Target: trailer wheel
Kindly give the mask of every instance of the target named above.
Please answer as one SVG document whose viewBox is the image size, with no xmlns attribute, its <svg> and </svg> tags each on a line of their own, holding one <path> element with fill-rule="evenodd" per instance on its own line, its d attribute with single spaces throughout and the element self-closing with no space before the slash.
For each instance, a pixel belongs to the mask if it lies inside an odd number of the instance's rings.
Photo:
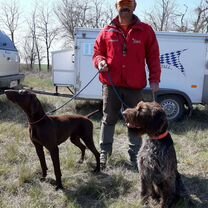
<svg viewBox="0 0 208 208">
<path fill-rule="evenodd" d="M 183 98 L 181 96 L 173 95 L 162 95 L 164 96 L 159 96 L 157 100 L 159 100 L 158 101 L 165 111 L 167 116 L 167 119 L 170 121 L 177 121 L 181 119 L 185 111 L 184 102 Z"/>
</svg>

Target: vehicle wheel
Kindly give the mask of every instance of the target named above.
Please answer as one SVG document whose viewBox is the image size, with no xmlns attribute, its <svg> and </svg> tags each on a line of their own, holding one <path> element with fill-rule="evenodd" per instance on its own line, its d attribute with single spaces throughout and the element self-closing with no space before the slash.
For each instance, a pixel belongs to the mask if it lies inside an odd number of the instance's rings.
<svg viewBox="0 0 208 208">
<path fill-rule="evenodd" d="M 170 121 L 176 121 L 180 120 L 184 113 L 185 112 L 184 101 L 182 97 L 175 95 L 162 95 L 164 96 L 159 96 L 157 99 L 158 101 L 165 111 L 167 116 L 167 119 Z"/>
</svg>

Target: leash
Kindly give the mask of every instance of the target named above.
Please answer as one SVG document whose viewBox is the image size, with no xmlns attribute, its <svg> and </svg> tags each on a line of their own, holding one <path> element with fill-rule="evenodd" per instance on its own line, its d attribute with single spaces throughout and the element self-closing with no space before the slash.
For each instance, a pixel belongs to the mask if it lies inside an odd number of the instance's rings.
<svg viewBox="0 0 208 208">
<path fill-rule="evenodd" d="M 38 120 L 33 122 L 29 122 L 30 125 L 33 125 L 38 123 L 45 118 L 46 114 L 45 114 Z M 29 121 L 29 118 L 28 119 Z"/>
<path fill-rule="evenodd" d="M 122 104 L 127 108 L 129 108 L 129 106 L 123 101 L 116 88 L 112 80 L 110 73 L 110 71 L 108 71 L 108 77 L 114 92 Z M 156 102 L 156 96 L 154 91 L 152 90 L 151 89 L 152 97 L 152 101 L 155 102 Z"/>
<path fill-rule="evenodd" d="M 61 109 L 62 108 L 74 99 L 83 91 L 84 91 L 95 78 L 100 72 L 102 69 L 99 69 L 97 72 L 92 78 L 81 90 L 71 97 L 71 99 L 70 99 L 62 105 L 57 108 L 56 108 L 53 110 L 49 111 L 45 114 L 48 114 L 46 115 L 51 114 Z"/>
<path fill-rule="evenodd" d="M 107 72 L 110 83 L 114 92 L 121 103 L 121 104 L 127 108 L 130 107 L 126 105 L 126 104 L 122 99 L 115 86 L 112 80 L 112 78 L 110 74 L 110 73 L 109 69 Z M 107 64 L 106 64 L 102 66 L 100 70 L 102 71 L 106 66 L 107 68 Z"/>
<path fill-rule="evenodd" d="M 113 90 L 119 100 L 120 100 L 121 104 L 127 108 L 129 108 L 129 106 L 124 102 L 116 88 L 112 80 L 112 78 L 110 74 L 110 71 L 108 71 L 108 77 L 111 84 Z M 121 113 L 123 120 L 124 122 L 125 120 L 125 119 L 122 113 Z"/>
<path fill-rule="evenodd" d="M 129 107 L 123 100 L 117 90 L 113 82 L 109 71 L 108 72 L 108 77 L 111 84 L 112 88 L 118 99 L 119 99 L 123 106 L 127 107 L 125 108 L 129 108 Z"/>
<path fill-rule="evenodd" d="M 92 78 L 81 90 L 71 97 L 71 99 L 70 99 L 62 105 L 57 108 L 56 108 L 53 110 L 46 112 L 47 116 L 49 114 L 51 114 L 61 109 L 62 108 L 78 96 L 81 92 L 85 90 L 96 77 L 103 69 L 106 66 L 104 66 L 97 71 L 97 72 Z M 110 71 L 108 71 L 108 77 L 114 92 L 124 107 L 125 106 L 126 108 L 130 108 L 129 107 L 123 100 L 117 90 L 112 80 L 110 73 Z M 154 102 L 155 100 L 155 94 L 152 90 L 152 96 Z"/>
</svg>

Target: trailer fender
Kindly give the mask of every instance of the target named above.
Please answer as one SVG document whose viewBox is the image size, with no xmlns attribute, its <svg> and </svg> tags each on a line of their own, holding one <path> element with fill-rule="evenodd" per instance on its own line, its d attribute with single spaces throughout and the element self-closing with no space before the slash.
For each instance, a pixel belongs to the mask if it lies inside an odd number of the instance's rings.
<svg viewBox="0 0 208 208">
<path fill-rule="evenodd" d="M 155 101 L 156 101 L 161 104 L 165 111 L 166 111 L 167 117 L 169 121 L 175 121 L 180 120 L 183 116 L 185 112 L 185 106 L 187 106 L 188 110 L 188 116 L 191 116 L 193 109 L 192 103 L 190 97 L 185 93 L 179 90 L 169 89 L 165 88 L 160 88 L 160 89 L 155 95 Z M 153 99 L 152 93 L 150 88 L 147 88 L 144 90 L 145 96 L 146 98 L 149 94 L 149 98 L 148 101 L 154 100 Z"/>
<path fill-rule="evenodd" d="M 185 109 L 184 103 L 188 108 L 188 116 L 191 116 L 193 109 L 192 103 L 190 97 L 185 93 L 179 90 L 169 89 L 160 89 L 160 90 L 156 95 L 156 101 L 157 101 L 163 106 L 167 113 L 169 112 L 168 119 L 174 121 L 180 120 L 184 113 Z"/>
</svg>

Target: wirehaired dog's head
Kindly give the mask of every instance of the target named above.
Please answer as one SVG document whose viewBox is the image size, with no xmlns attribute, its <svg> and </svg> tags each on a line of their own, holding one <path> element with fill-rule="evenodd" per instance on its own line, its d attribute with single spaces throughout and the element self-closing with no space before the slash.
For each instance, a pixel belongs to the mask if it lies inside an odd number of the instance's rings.
<svg viewBox="0 0 208 208">
<path fill-rule="evenodd" d="M 146 102 L 140 101 L 135 108 L 127 108 L 123 113 L 125 120 L 126 123 L 129 128 L 133 128 L 137 129 L 138 133 L 141 134 L 147 134 L 151 137 L 153 136 L 157 136 L 166 131 L 168 127 L 168 123 L 167 118 L 165 112 L 161 106 L 158 103 L 154 102 Z"/>
</svg>

